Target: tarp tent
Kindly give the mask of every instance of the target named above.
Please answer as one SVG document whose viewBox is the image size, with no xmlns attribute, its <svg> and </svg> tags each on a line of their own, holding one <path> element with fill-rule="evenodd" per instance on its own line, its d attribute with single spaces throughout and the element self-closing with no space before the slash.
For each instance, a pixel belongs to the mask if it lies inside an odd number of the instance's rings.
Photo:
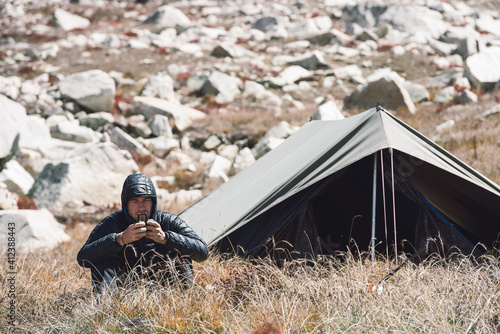
<svg viewBox="0 0 500 334">
<path fill-rule="evenodd" d="M 389 247 L 411 253 L 423 246 L 429 238 L 436 238 L 440 250 L 446 252 L 455 249 L 467 254 L 474 253 L 478 255 L 485 250 L 477 245 L 482 242 L 488 249 L 496 242 L 500 229 L 500 187 L 382 108 L 378 107 L 342 120 L 308 122 L 281 144 L 212 192 L 179 214 L 210 244 L 223 252 L 236 252 L 250 256 L 264 256 L 272 252 L 275 257 L 294 256 L 315 258 L 319 254 L 333 254 L 337 251 L 346 251 L 353 239 L 360 250 L 374 249 L 383 255 Z"/>
</svg>

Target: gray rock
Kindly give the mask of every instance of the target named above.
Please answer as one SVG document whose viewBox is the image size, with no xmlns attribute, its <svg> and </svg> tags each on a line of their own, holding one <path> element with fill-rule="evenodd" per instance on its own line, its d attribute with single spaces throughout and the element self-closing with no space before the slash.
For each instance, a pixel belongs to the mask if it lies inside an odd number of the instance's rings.
<svg viewBox="0 0 500 334">
<path fill-rule="evenodd" d="M 464 75 L 468 78 L 473 87 L 482 89 L 486 91 L 490 91 L 494 89 L 496 84 L 500 81 L 500 47 L 489 47 L 474 55 L 467 58 L 465 64 L 465 71 Z"/>
<path fill-rule="evenodd" d="M 65 31 L 69 31 L 77 29 L 86 29 L 90 25 L 90 21 L 87 19 L 70 13 L 60 8 L 56 8 L 54 14 L 54 20 L 56 25 L 60 27 Z"/>
<path fill-rule="evenodd" d="M 165 5 L 156 9 L 156 11 L 149 16 L 141 23 L 147 25 L 154 25 L 154 31 L 159 32 L 167 28 L 176 28 L 177 26 L 186 27 L 192 24 L 189 18 L 179 9 L 169 5 Z"/>
<path fill-rule="evenodd" d="M 160 158 L 164 158 L 172 151 L 180 148 L 179 140 L 172 138 L 163 136 L 159 136 L 154 138 L 141 140 L 144 145 L 151 153 Z"/>
<path fill-rule="evenodd" d="M 466 89 L 458 94 L 458 101 L 460 104 L 477 103 L 478 101 L 478 95 L 471 91 Z"/>
<path fill-rule="evenodd" d="M 244 147 L 239 151 L 237 156 L 235 158 L 233 164 L 231 168 L 230 175 L 235 175 L 249 166 L 255 162 L 256 160 L 253 154 L 251 149 L 247 147 Z"/>
<path fill-rule="evenodd" d="M 405 81 L 404 84 L 405 89 L 407 90 L 410 95 L 411 98 L 414 103 L 419 103 L 424 101 L 428 101 L 430 99 L 430 95 L 429 92 L 426 87 L 420 84 L 411 82 L 409 81 Z"/>
<path fill-rule="evenodd" d="M 120 148 L 128 150 L 132 155 L 137 156 L 145 156 L 150 155 L 150 152 L 139 142 L 124 131 L 117 127 L 113 127 L 109 133 L 111 141 Z"/>
<path fill-rule="evenodd" d="M 313 51 L 312 53 L 305 54 L 298 59 L 289 62 L 286 64 L 290 66 L 297 65 L 312 71 L 320 69 L 325 69 L 330 68 L 330 65 L 326 62 L 323 54 L 319 51 Z"/>
<path fill-rule="evenodd" d="M 259 141 L 251 150 L 253 155 L 257 159 L 261 157 L 265 154 L 273 149 L 283 142 L 285 139 L 294 133 L 298 130 L 298 128 L 290 125 L 288 122 L 282 121 L 269 130 Z"/>
<path fill-rule="evenodd" d="M 25 123 L 27 119 L 26 109 L 20 104 L 10 99 L 3 95 L 0 95 L 0 133 L 2 134 L 0 137 L 0 160 L 10 154 L 15 140 L 16 136 L 26 136 L 26 130 Z"/>
<path fill-rule="evenodd" d="M 110 75 L 100 70 L 89 70 L 91 71 L 82 72 L 69 75 L 59 83 L 59 90 L 64 97 L 72 100 L 84 107 L 96 112 L 103 111 L 111 112 L 113 107 L 115 92 L 115 83 Z"/>
<path fill-rule="evenodd" d="M 379 70 L 367 78 L 368 83 L 366 85 L 360 86 L 344 99 L 344 108 L 358 107 L 361 108 L 371 108 L 377 105 L 378 103 L 385 108 L 395 110 L 403 109 L 411 113 L 415 112 L 416 108 L 408 92 L 404 86 L 404 79 L 399 76 L 396 72 L 384 70 Z"/>
<path fill-rule="evenodd" d="M 255 21 L 251 26 L 252 29 L 257 29 L 265 33 L 272 29 L 272 28 L 278 24 L 277 18 L 269 16 L 265 16 Z"/>
<path fill-rule="evenodd" d="M 276 77 L 269 78 L 269 82 L 274 86 L 283 87 L 283 86 L 292 84 L 301 79 L 309 78 L 312 74 L 312 72 L 307 70 L 301 66 L 293 65 L 285 69 Z"/>
<path fill-rule="evenodd" d="M 120 150 L 115 144 L 109 143 L 86 144 L 78 147 L 73 156 L 58 164 L 48 163 L 42 172 L 36 177 L 35 182 L 27 197 L 32 197 L 39 208 L 47 208 L 55 214 L 65 214 L 65 209 L 82 207 L 85 203 L 90 205 L 101 206 L 113 205 L 120 202 L 121 189 L 125 178 L 130 174 L 136 173 L 140 170 L 128 151 Z"/>
<path fill-rule="evenodd" d="M 228 180 L 228 176 L 229 172 L 232 165 L 232 161 L 217 154 L 213 161 L 205 170 L 205 176 L 210 179 L 216 179 L 220 180 L 224 182 Z"/>
<path fill-rule="evenodd" d="M 7 162 L 4 168 L 0 173 L 0 183 L 4 183 L 7 187 L 7 190 L 20 196 L 26 196 L 30 189 L 34 183 L 34 179 L 23 167 L 20 163 L 15 160 L 11 160 Z"/>
<path fill-rule="evenodd" d="M 429 89 L 443 88 L 454 84 L 457 79 L 461 78 L 464 74 L 464 70 L 460 68 L 451 68 L 449 69 L 443 70 L 423 79 L 415 80 L 415 82 L 420 84 L 424 86 Z"/>
<path fill-rule="evenodd" d="M 148 124 L 150 128 L 152 133 L 151 134 L 156 137 L 161 136 L 171 137 L 173 136 L 172 129 L 170 125 L 168 117 L 167 117 L 163 115 L 154 115 L 149 124 Z"/>
<path fill-rule="evenodd" d="M 244 86 L 243 97 L 249 98 L 253 101 L 257 102 L 270 107 L 274 109 L 280 110 L 281 104 L 282 106 L 282 101 L 280 97 L 274 93 L 267 89 L 262 85 L 254 81 L 246 80 Z"/>
<path fill-rule="evenodd" d="M 3 251 L 7 249 L 9 232 L 14 232 L 16 240 L 15 244 L 16 252 L 22 253 L 51 250 L 56 247 L 61 243 L 70 241 L 70 237 L 66 234 L 64 225 L 60 224 L 49 211 L 45 209 L 39 210 L 10 210 L 0 211 L 0 241 L 1 239 L 0 247 Z"/>
<path fill-rule="evenodd" d="M 205 141 L 203 145 L 204 148 L 209 151 L 214 149 L 222 143 L 222 141 L 215 135 L 210 135 Z"/>
<path fill-rule="evenodd" d="M 155 97 L 168 100 L 177 100 L 174 89 L 174 83 L 172 78 L 168 75 L 163 75 L 159 74 L 161 75 L 156 75 L 148 77 L 148 81 L 140 93 L 141 96 L 148 96 Z"/>
<path fill-rule="evenodd" d="M 318 106 L 310 119 L 315 120 L 337 120 L 345 118 L 341 111 L 333 99 L 324 99 Z"/>
<path fill-rule="evenodd" d="M 234 58 L 238 58 L 247 57 L 256 58 L 257 54 L 238 45 L 231 44 L 226 42 L 219 45 L 214 48 L 210 54 L 212 56 L 218 58 L 223 58 L 227 57 Z"/>
<path fill-rule="evenodd" d="M 134 98 L 133 107 L 133 114 L 141 114 L 145 116 L 147 120 L 151 120 L 156 114 L 168 117 L 179 131 L 182 131 L 189 127 L 194 120 L 200 119 L 207 116 L 202 112 L 193 108 L 183 105 L 178 102 L 174 102 L 162 99 L 151 97 L 143 97 L 139 96 Z"/>
<path fill-rule="evenodd" d="M 83 126 L 79 125 L 79 122 L 75 120 L 73 121 L 67 120 L 62 122 L 58 122 L 55 126 L 51 127 L 51 134 L 53 138 L 80 143 L 96 142 L 100 140 L 99 135 L 90 128 Z"/>
<path fill-rule="evenodd" d="M 217 148 L 217 153 L 221 156 L 226 158 L 231 161 L 235 161 L 234 160 L 238 154 L 239 150 L 238 145 L 222 145 Z"/>
<path fill-rule="evenodd" d="M 17 202 L 20 196 L 16 194 L 11 192 L 7 189 L 7 185 L 0 183 L 0 213 L 2 209 L 3 210 L 16 210 L 18 209 Z"/>
<path fill-rule="evenodd" d="M 199 93 L 201 96 L 210 95 L 215 95 L 215 102 L 222 104 L 226 104 L 234 101 L 235 98 L 241 93 L 241 89 L 244 83 L 238 78 L 218 71 L 214 71 L 200 89 Z"/>
<path fill-rule="evenodd" d="M 89 114 L 83 113 L 81 117 L 77 117 L 80 125 L 88 127 L 93 130 L 97 131 L 109 124 L 113 124 L 114 120 L 114 116 L 110 113 L 106 112 L 98 112 Z"/>
<path fill-rule="evenodd" d="M 449 87 L 444 88 L 437 92 L 434 97 L 433 100 L 434 103 L 438 103 L 445 104 L 453 102 L 456 96 L 456 92 L 454 87 L 453 86 L 449 86 Z"/>
<path fill-rule="evenodd" d="M 6 77 L 0 76 L 0 94 L 2 94 L 13 100 L 16 100 L 19 96 L 22 83 L 21 78 L 14 76 Z"/>
</svg>

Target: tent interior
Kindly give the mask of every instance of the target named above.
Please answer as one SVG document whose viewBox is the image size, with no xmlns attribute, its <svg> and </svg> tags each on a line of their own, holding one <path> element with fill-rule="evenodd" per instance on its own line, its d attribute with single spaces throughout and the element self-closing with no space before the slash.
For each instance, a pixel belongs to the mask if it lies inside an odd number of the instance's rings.
<svg viewBox="0 0 500 334">
<path fill-rule="evenodd" d="M 355 253 L 371 251 L 372 231 L 374 219 L 374 252 L 381 256 L 394 256 L 395 252 L 413 254 L 424 246 L 427 254 L 438 252 L 444 256 L 454 252 L 479 255 L 486 250 L 481 243 L 491 244 L 496 240 L 497 222 L 500 209 L 494 206 L 499 201 L 494 194 L 490 195 L 479 187 L 469 182 L 461 182 L 459 177 L 450 173 L 439 174 L 440 169 L 416 158 L 395 150 L 392 157 L 386 149 L 371 156 L 365 157 L 274 205 L 223 238 L 213 247 L 221 252 L 234 252 L 243 256 L 256 257 L 270 256 L 277 261 L 299 258 L 316 259 L 319 254 L 332 255 L 350 250 Z M 376 174 L 376 192 L 372 191 Z M 478 221 L 482 222 L 481 229 L 476 228 Z"/>
</svg>

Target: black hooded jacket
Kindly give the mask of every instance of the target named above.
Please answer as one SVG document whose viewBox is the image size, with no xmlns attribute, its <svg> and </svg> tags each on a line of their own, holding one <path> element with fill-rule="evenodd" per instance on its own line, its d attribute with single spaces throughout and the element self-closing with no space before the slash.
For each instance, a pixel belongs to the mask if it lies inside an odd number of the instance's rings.
<svg viewBox="0 0 500 334">
<path fill-rule="evenodd" d="M 200 262 L 206 260 L 208 256 L 208 248 L 205 242 L 197 235 L 195 231 L 176 215 L 157 209 L 157 201 L 155 188 L 150 178 L 144 174 L 134 174 L 127 177 L 124 183 L 121 196 L 122 204 L 122 210 L 117 211 L 105 218 L 94 228 L 85 244 L 78 253 L 77 260 L 80 266 L 92 269 L 93 274 L 103 274 L 98 272 L 94 273 L 99 268 L 106 268 L 110 267 L 121 272 L 128 271 L 137 264 L 148 265 L 155 255 L 167 256 L 171 258 L 178 256 L 186 256 L 195 261 Z M 117 234 L 123 231 L 131 224 L 136 222 L 127 212 L 127 204 L 130 199 L 139 196 L 153 197 L 153 209 L 148 218 L 152 218 L 160 224 L 168 239 L 165 245 L 157 243 L 150 239 L 145 237 L 126 246 L 121 246 L 116 240 Z"/>
</svg>

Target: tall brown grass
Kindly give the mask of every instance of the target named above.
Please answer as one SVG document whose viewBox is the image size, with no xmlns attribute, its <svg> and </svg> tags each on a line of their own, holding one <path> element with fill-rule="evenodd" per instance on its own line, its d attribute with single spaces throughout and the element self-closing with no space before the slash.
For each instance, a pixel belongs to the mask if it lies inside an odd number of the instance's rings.
<svg viewBox="0 0 500 334">
<path fill-rule="evenodd" d="M 195 285 L 186 292 L 175 286 L 160 287 L 145 283 L 109 294 L 97 295 L 90 291 L 90 273 L 76 265 L 75 255 L 93 227 L 89 224 L 79 223 L 67 230 L 74 240 L 46 253 L 18 255 L 16 280 L 17 324 L 15 328 L 9 327 L 6 318 L 8 300 L 4 294 L 0 308 L 0 332 L 33 333 L 461 333 L 494 333 L 500 331 L 500 262 L 498 258 L 484 256 L 479 263 L 467 257 L 446 261 L 437 256 L 428 259 L 419 265 L 407 264 L 392 277 L 378 286 L 379 281 L 395 267 L 395 263 L 382 260 L 371 261 L 366 257 L 356 257 L 348 253 L 336 258 L 324 257 L 314 265 L 307 265 L 299 261 L 289 263 L 280 268 L 266 260 L 251 262 L 241 258 L 223 256 L 213 253 L 206 262 L 195 264 Z M 0 290 L 7 291 L 6 273 L 7 263 L 0 263 Z"/>
</svg>

